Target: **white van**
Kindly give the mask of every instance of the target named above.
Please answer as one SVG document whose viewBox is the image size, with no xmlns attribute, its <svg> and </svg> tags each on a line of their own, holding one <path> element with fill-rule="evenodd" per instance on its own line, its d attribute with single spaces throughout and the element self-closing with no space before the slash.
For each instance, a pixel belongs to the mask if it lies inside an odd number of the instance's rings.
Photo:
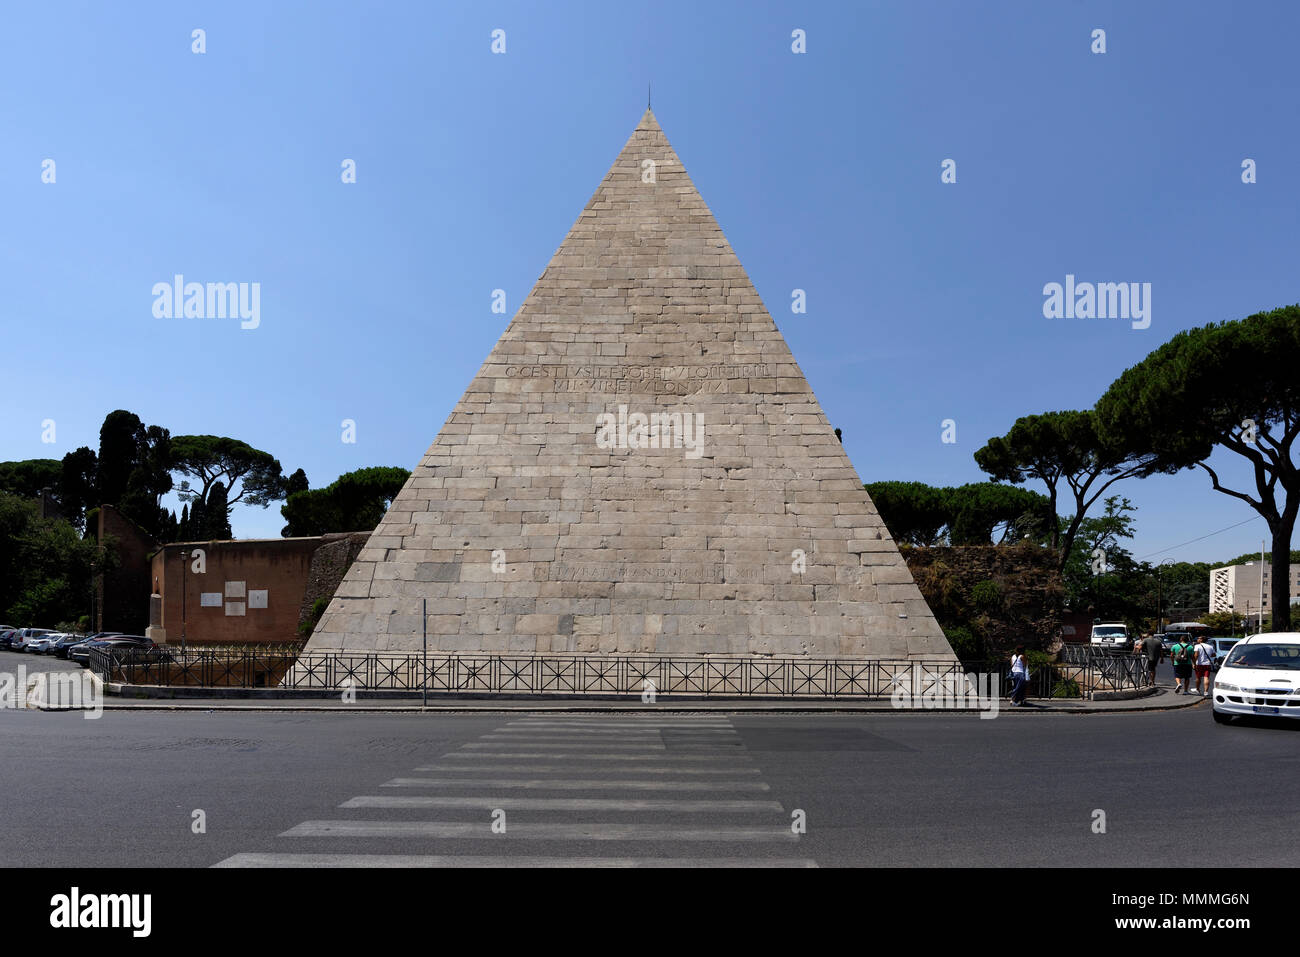
<svg viewBox="0 0 1300 957">
<path fill-rule="evenodd" d="M 1216 723 L 1228 724 L 1234 715 L 1261 715 L 1300 718 L 1300 633 L 1267 633 L 1248 636 L 1234 645 L 1214 677 L 1212 696 L 1213 717 Z"/>
<path fill-rule="evenodd" d="M 1126 625 L 1122 623 L 1093 624 L 1091 635 L 1091 647 L 1096 648 L 1130 649 L 1131 644 Z"/>
</svg>

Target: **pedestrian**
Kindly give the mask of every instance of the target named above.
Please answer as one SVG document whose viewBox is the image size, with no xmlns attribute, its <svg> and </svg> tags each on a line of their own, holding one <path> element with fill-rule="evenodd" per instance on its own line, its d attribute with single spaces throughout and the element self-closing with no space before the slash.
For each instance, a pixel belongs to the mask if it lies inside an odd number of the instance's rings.
<svg viewBox="0 0 1300 957">
<path fill-rule="evenodd" d="M 1026 689 L 1029 673 L 1024 645 L 1017 645 L 1011 660 L 1011 675 L 1012 679 L 1011 706 L 1020 706 L 1024 704 Z"/>
<path fill-rule="evenodd" d="M 1155 686 L 1158 666 L 1164 655 L 1163 647 L 1159 638 L 1149 633 L 1140 644 L 1140 653 L 1144 656 L 1147 674 L 1147 685 Z"/>
<path fill-rule="evenodd" d="M 1198 635 L 1193 650 L 1194 664 L 1198 694 L 1204 696 L 1209 694 L 1210 686 L 1212 665 L 1215 657 L 1213 648 L 1205 640 L 1204 635 Z M 1204 689 L 1201 688 L 1204 681 Z"/>
<path fill-rule="evenodd" d="M 1186 639 L 1180 638 L 1170 649 L 1170 656 L 1174 665 L 1176 685 L 1173 693 L 1188 693 L 1193 670 L 1192 661 L 1192 646 Z"/>
</svg>

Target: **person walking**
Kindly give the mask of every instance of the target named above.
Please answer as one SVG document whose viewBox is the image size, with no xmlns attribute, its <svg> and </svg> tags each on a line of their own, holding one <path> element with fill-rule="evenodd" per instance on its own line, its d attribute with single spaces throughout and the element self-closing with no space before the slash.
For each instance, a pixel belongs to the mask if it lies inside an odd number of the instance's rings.
<svg viewBox="0 0 1300 957">
<path fill-rule="evenodd" d="M 1205 640 L 1204 635 L 1198 635 L 1192 652 L 1196 677 L 1197 694 L 1204 696 L 1209 694 L 1210 688 L 1212 667 L 1215 656 L 1213 648 Z M 1204 689 L 1201 688 L 1204 681 Z"/>
<path fill-rule="evenodd" d="M 1192 663 L 1192 645 L 1186 640 L 1180 638 L 1170 649 L 1170 656 L 1174 665 L 1176 685 L 1173 693 L 1188 693 L 1193 670 Z"/>
<path fill-rule="evenodd" d="M 1011 675 L 1012 679 L 1011 706 L 1022 706 L 1024 702 L 1029 672 L 1024 645 L 1017 645 L 1011 660 Z"/>
<path fill-rule="evenodd" d="M 1158 666 L 1164 655 L 1163 647 L 1159 638 L 1149 633 L 1140 644 L 1140 653 L 1144 657 L 1147 671 L 1147 685 L 1155 686 Z"/>
</svg>

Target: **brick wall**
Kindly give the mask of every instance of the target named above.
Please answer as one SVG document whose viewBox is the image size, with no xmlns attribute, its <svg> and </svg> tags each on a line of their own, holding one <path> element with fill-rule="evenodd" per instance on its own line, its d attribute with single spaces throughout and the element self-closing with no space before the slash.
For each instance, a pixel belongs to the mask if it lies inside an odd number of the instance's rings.
<svg viewBox="0 0 1300 957">
<path fill-rule="evenodd" d="M 310 575 L 313 556 L 324 540 L 320 536 L 302 538 L 175 543 L 160 548 L 152 561 L 152 571 L 159 624 L 151 626 L 149 636 L 159 643 L 180 644 L 183 626 L 187 645 L 284 643 L 297 640 L 299 616 Z M 193 571 L 195 550 L 203 550 L 205 568 L 200 574 Z M 140 602 L 141 613 L 149 609 L 149 601 Z M 189 561 L 182 560 L 182 552 L 192 553 Z"/>
</svg>

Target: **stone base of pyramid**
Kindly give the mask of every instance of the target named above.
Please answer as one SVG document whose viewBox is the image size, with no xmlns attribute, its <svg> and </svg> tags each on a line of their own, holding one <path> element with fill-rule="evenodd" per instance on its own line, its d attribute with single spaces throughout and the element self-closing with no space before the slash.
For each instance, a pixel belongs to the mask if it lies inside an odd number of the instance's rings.
<svg viewBox="0 0 1300 957">
<path fill-rule="evenodd" d="M 506 597 L 482 600 L 438 598 L 436 604 L 477 605 L 485 610 L 428 615 L 421 623 L 420 601 L 369 600 L 367 610 L 349 622 L 348 602 L 342 601 L 332 631 L 312 638 L 306 650 L 315 653 L 350 653 L 467 655 L 560 656 L 767 659 L 830 659 L 843 658 L 933 661 L 956 659 L 950 646 L 925 607 L 917 612 L 919 620 L 817 617 L 792 618 L 787 615 L 748 618 L 738 622 L 720 606 L 756 603 L 731 599 L 699 600 L 699 604 L 720 607 L 657 613 L 610 615 L 583 612 L 513 614 L 506 610 L 525 600 L 532 609 L 538 604 L 585 609 L 598 599 L 522 599 Z M 748 626 L 753 633 L 709 634 L 699 629 L 702 621 Z M 476 633 L 464 629 L 480 618 L 491 619 L 510 631 Z M 901 590 L 916 590 L 913 584 L 894 586 Z M 654 599 L 642 599 L 637 603 L 655 605 Z M 788 634 L 797 628 L 805 633 Z"/>
</svg>

